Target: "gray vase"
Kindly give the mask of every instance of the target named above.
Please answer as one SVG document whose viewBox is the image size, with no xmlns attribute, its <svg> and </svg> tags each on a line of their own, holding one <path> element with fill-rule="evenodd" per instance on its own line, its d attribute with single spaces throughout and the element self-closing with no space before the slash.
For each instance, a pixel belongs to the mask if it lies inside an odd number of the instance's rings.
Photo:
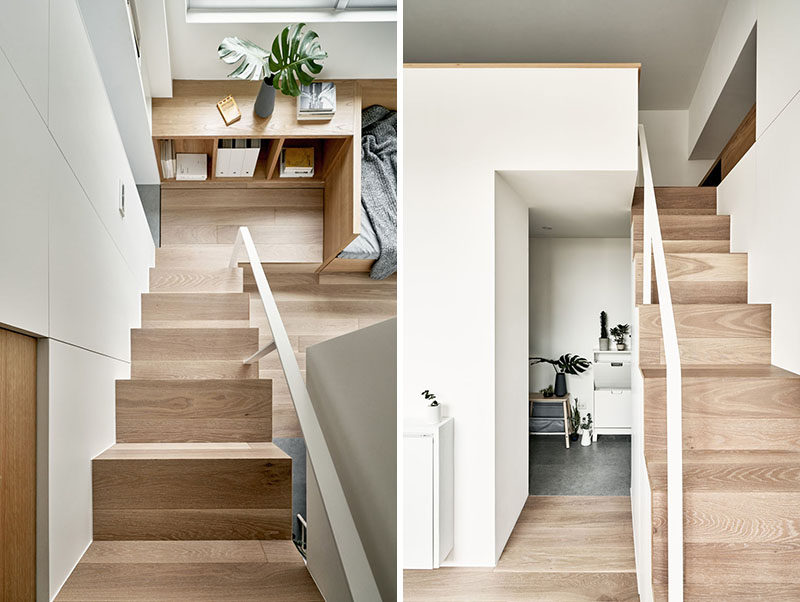
<svg viewBox="0 0 800 602">
<path fill-rule="evenodd" d="M 257 96 L 254 106 L 254 111 L 260 118 L 267 118 L 271 116 L 274 110 L 276 91 L 272 84 L 274 79 L 270 76 L 262 81 L 261 87 Z"/>
</svg>

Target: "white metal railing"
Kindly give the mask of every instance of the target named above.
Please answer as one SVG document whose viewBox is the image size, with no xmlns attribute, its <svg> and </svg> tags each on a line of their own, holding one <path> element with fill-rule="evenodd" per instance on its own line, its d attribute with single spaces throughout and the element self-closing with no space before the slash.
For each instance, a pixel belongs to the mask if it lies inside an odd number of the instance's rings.
<svg viewBox="0 0 800 602">
<path fill-rule="evenodd" d="M 666 263 L 644 126 L 639 123 L 638 132 L 644 184 L 643 191 L 643 305 L 652 303 L 651 282 L 653 264 L 655 269 L 666 369 L 667 462 L 668 542 L 668 598 L 670 602 L 679 602 L 683 600 L 683 516 L 682 421 L 682 384 L 680 356 Z M 651 253 L 654 261 L 651 265 Z"/>
<path fill-rule="evenodd" d="M 230 262 L 230 268 L 237 267 L 240 249 L 244 246 L 274 340 L 243 362 L 252 363 L 274 350 L 277 351 L 304 437 L 308 456 L 316 475 L 322 500 L 326 510 L 352 597 L 355 602 L 373 602 L 381 599 L 378 587 L 360 537 L 320 424 L 313 407 L 293 350 L 248 228 L 242 225 L 238 230 Z"/>
</svg>

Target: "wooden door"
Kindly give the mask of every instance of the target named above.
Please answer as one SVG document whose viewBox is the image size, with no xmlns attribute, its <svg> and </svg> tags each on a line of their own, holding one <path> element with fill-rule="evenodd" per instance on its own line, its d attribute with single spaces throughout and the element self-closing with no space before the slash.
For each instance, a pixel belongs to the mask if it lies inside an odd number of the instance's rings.
<svg viewBox="0 0 800 602">
<path fill-rule="evenodd" d="M 36 339 L 0 328 L 0 595 L 2 602 L 25 602 L 35 600 L 36 441 Z"/>
</svg>

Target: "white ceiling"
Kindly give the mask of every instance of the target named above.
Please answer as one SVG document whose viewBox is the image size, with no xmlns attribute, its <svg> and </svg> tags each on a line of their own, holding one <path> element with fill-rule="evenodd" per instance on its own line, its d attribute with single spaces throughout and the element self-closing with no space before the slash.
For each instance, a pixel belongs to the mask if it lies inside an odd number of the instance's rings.
<svg viewBox="0 0 800 602">
<path fill-rule="evenodd" d="M 641 62 L 640 109 L 684 109 L 688 107 L 721 19 L 727 0 L 484 0 L 480 2 L 459 0 L 405 0 L 403 4 L 404 62 Z"/>
<path fill-rule="evenodd" d="M 529 236 L 535 238 L 565 238 L 576 237 L 599 238 L 628 237 L 630 233 L 630 208 L 636 175 L 635 171 L 507 171 L 498 172 L 529 207 Z"/>
</svg>

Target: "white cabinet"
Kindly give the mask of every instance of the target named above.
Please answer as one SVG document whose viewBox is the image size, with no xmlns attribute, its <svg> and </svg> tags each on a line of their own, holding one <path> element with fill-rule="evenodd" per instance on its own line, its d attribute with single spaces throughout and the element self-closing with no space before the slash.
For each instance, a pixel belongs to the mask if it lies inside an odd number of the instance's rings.
<svg viewBox="0 0 800 602">
<path fill-rule="evenodd" d="M 451 551 L 453 546 L 454 520 L 454 427 L 452 418 L 446 418 L 437 424 L 407 423 L 404 429 L 403 449 L 404 459 L 404 538 L 403 567 L 409 569 L 436 569 Z"/>
<path fill-rule="evenodd" d="M 594 367 L 593 371 L 594 387 L 592 410 L 593 424 L 593 437 L 596 441 L 598 435 L 607 434 L 630 434 L 632 418 L 631 385 L 631 351 L 599 351 L 595 350 L 594 355 Z"/>
</svg>

